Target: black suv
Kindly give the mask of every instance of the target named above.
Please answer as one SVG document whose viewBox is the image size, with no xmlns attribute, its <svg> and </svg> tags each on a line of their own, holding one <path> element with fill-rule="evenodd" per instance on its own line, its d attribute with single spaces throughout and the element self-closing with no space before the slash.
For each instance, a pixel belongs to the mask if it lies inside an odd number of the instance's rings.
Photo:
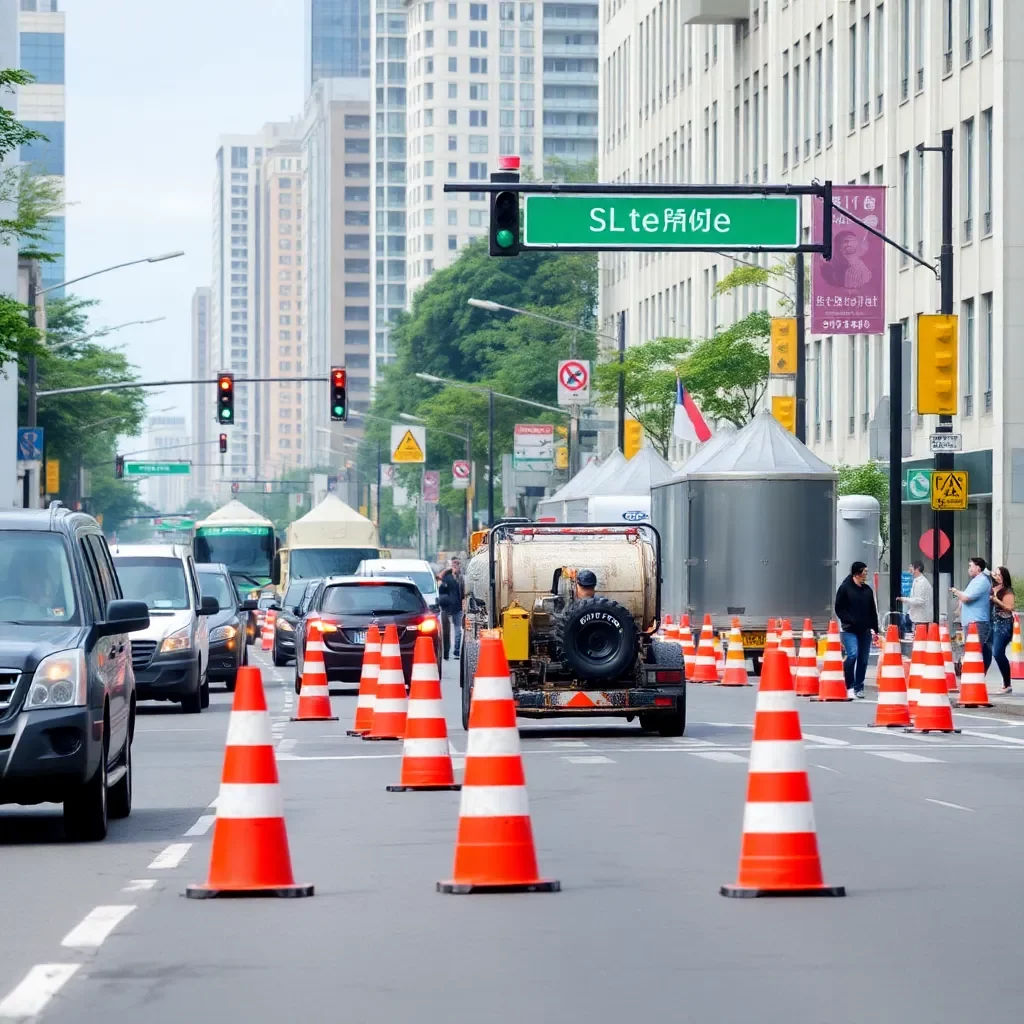
<svg viewBox="0 0 1024 1024">
<path fill-rule="evenodd" d="M 109 817 L 127 817 L 132 803 L 132 744 L 136 707 L 135 684 L 128 633 L 148 627 L 148 609 L 143 602 L 125 600 L 100 526 L 89 516 L 54 505 L 47 510 L 13 510 L 0 512 L 0 803 L 63 802 L 66 835 L 73 840 L 103 839 Z"/>
</svg>

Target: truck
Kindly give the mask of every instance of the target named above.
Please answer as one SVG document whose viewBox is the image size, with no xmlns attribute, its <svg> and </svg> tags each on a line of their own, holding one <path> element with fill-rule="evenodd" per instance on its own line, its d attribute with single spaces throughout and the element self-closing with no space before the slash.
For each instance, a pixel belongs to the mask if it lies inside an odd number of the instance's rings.
<svg viewBox="0 0 1024 1024">
<path fill-rule="evenodd" d="M 623 717 L 663 736 L 682 736 L 686 719 L 686 686 L 680 645 L 655 639 L 660 623 L 662 567 L 660 534 L 651 525 L 498 522 L 467 566 L 467 601 L 460 664 L 463 727 L 468 727 L 473 682 L 483 633 L 501 637 L 508 660 L 517 716 L 530 719 Z M 598 584 L 595 596 L 577 596 L 576 577 L 585 569 L 595 572 Z"/>
<path fill-rule="evenodd" d="M 205 519 L 195 524 L 193 547 L 196 561 L 202 563 L 222 563 L 227 565 L 240 594 L 257 596 L 262 588 L 270 584 L 278 543 L 273 522 L 257 513 L 235 498 L 212 513 Z"/>
</svg>

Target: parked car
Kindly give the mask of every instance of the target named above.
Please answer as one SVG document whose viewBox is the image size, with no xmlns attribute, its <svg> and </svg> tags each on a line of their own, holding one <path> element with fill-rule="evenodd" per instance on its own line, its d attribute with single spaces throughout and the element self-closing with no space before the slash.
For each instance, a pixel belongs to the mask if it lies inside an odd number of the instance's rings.
<svg viewBox="0 0 1024 1024">
<path fill-rule="evenodd" d="M 215 597 L 219 606 L 218 613 L 209 617 L 209 658 L 207 674 L 209 681 L 223 681 L 228 692 L 234 692 L 238 669 L 248 662 L 248 645 L 245 635 L 249 613 L 256 608 L 256 600 L 242 600 L 227 565 L 219 563 L 196 563 L 202 597 Z"/>
<path fill-rule="evenodd" d="M 208 668 L 209 664 L 209 635 L 207 619 L 218 612 L 220 606 L 214 597 L 202 597 L 191 548 L 183 544 L 116 546 L 114 560 L 125 596 L 146 602 L 149 610 L 149 626 L 131 637 L 132 660 L 135 672 L 138 700 L 178 701 L 185 713 L 198 713 L 209 704 Z"/>
<path fill-rule="evenodd" d="M 371 576 L 406 577 L 415 583 L 429 606 L 435 612 L 439 610 L 438 579 L 430 563 L 426 560 L 408 559 L 380 558 L 363 560 L 356 569 L 356 575 Z"/>
<path fill-rule="evenodd" d="M 276 627 L 272 651 L 273 664 L 279 668 L 294 660 L 296 631 L 305 613 L 304 605 L 308 603 L 307 598 L 312 597 L 321 581 L 317 579 L 294 579 L 289 585 L 280 605 L 272 605 L 277 611 Z"/>
<path fill-rule="evenodd" d="M 148 627 L 150 613 L 143 602 L 125 599 L 101 528 L 91 516 L 61 508 L 56 502 L 47 510 L 9 510 L 0 512 L 0 803 L 34 804 L 44 802 L 62 803 L 66 835 L 75 841 L 104 839 L 110 818 L 124 818 L 131 812 L 133 783 L 131 750 L 136 713 L 136 686 L 128 634 Z"/>
<path fill-rule="evenodd" d="M 359 686 L 367 629 L 374 621 L 383 632 L 387 624 L 396 624 L 406 681 L 410 679 L 416 637 L 425 634 L 432 636 L 440 670 L 441 646 L 438 618 L 429 608 L 415 583 L 404 577 L 348 577 L 327 577 L 319 585 L 306 610 L 304 622 L 314 619 L 320 623 L 323 636 L 325 665 L 328 684 Z M 296 631 L 296 663 L 295 690 L 299 692 L 301 682 L 305 629 Z"/>
</svg>

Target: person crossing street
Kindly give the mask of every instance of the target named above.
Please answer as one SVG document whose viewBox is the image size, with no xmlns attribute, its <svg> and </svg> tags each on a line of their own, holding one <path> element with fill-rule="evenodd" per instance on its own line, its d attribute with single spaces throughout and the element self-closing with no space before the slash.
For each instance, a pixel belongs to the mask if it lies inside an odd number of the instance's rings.
<svg viewBox="0 0 1024 1024">
<path fill-rule="evenodd" d="M 443 573 L 438 588 L 442 625 L 443 658 L 447 661 L 452 653 L 457 660 L 460 656 L 463 626 L 462 621 L 462 609 L 465 592 L 465 585 L 461 570 L 461 564 L 459 558 L 453 558 Z"/>
<path fill-rule="evenodd" d="M 867 565 L 861 561 L 854 561 L 849 576 L 840 584 L 835 597 L 835 614 L 840 623 L 844 660 L 843 666 L 848 696 L 864 699 L 864 682 L 869 661 L 872 640 L 879 630 L 876 606 L 873 591 L 867 584 Z"/>
</svg>

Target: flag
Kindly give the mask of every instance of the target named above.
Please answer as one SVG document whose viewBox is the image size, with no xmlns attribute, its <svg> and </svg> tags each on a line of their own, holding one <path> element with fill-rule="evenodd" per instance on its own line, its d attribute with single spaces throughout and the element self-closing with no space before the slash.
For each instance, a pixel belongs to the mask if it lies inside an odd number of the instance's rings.
<svg viewBox="0 0 1024 1024">
<path fill-rule="evenodd" d="M 713 436 L 699 409 L 677 375 L 677 386 L 676 403 L 674 411 L 673 435 L 681 439 L 699 443 L 707 442 Z"/>
</svg>

